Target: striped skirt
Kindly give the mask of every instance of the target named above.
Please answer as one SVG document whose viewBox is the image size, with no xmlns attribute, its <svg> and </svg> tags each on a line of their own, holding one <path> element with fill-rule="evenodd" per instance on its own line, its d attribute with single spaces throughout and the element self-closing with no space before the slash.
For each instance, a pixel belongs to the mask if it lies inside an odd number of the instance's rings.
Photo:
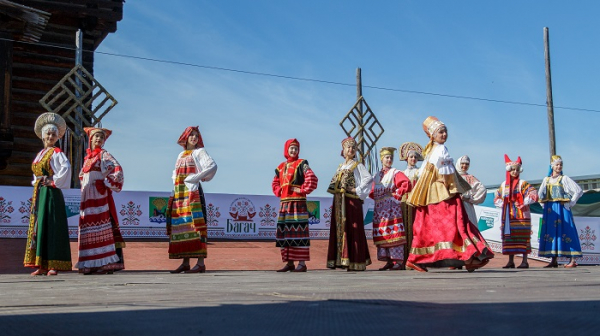
<svg viewBox="0 0 600 336">
<path fill-rule="evenodd" d="M 310 245 L 309 224 L 308 220 L 309 216 L 307 208 L 306 201 L 289 201 L 285 202 L 281 202 L 280 207 L 277 225 L 276 238 L 276 246 L 281 248 L 282 261 L 306 261 L 310 260 Z"/>
</svg>

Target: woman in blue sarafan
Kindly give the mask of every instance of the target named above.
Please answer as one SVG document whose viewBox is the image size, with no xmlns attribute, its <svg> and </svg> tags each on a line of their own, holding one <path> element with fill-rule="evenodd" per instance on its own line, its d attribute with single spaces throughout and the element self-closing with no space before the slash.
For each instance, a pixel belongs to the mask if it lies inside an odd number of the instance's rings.
<svg viewBox="0 0 600 336">
<path fill-rule="evenodd" d="M 550 169 L 548 176 L 544 178 L 539 191 L 539 202 L 543 204 L 544 210 L 539 242 L 539 256 L 544 257 L 552 257 L 551 262 L 544 268 L 558 268 L 557 257 L 566 257 L 570 258 L 570 262 L 563 267 L 568 268 L 573 268 L 577 266 L 574 258 L 582 256 L 581 248 L 577 229 L 574 222 L 571 210 L 583 193 L 582 189 L 570 178 L 562 173 L 563 163 L 562 158 L 557 155 L 552 155 Z"/>
</svg>

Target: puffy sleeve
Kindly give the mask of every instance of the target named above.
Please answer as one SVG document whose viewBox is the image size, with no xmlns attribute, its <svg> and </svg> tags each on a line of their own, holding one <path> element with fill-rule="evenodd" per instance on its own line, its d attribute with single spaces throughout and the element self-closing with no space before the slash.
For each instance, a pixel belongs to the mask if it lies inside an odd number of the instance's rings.
<svg viewBox="0 0 600 336">
<path fill-rule="evenodd" d="M 449 175 L 454 174 L 455 170 L 454 162 L 452 158 L 450 157 L 446 146 L 442 145 L 438 145 L 435 149 L 435 151 L 432 155 L 432 162 L 436 167 L 438 169 L 438 173 L 442 175 Z"/>
<path fill-rule="evenodd" d="M 53 178 L 53 185 L 57 188 L 64 189 L 70 187 L 71 175 L 72 173 L 71 166 L 66 156 L 60 149 L 56 148 L 52 156 L 50 161 L 50 165 L 54 173 Z"/>
<path fill-rule="evenodd" d="M 487 194 L 487 190 L 483 184 L 478 180 L 474 177 L 472 177 L 473 181 L 471 185 L 471 190 L 464 194 L 466 202 L 476 205 L 483 203 L 485 201 Z"/>
<path fill-rule="evenodd" d="M 188 189 L 193 191 L 197 190 L 198 186 L 197 185 L 202 181 L 209 181 L 215 176 L 217 169 L 217 165 L 204 148 L 200 148 L 193 151 L 192 154 L 198 173 L 188 175 L 185 179 L 186 184 L 188 184 Z"/>
<path fill-rule="evenodd" d="M 123 171 L 121 166 L 115 158 L 107 151 L 103 151 L 101 155 L 101 169 L 102 173 L 105 177 L 104 181 L 98 181 L 105 184 L 103 185 L 115 192 L 120 192 L 122 189 L 124 181 L 124 176 Z"/>
<path fill-rule="evenodd" d="M 579 199 L 583 194 L 583 190 L 582 189 L 577 183 L 567 176 L 563 176 L 562 181 L 564 188 L 567 193 L 571 195 L 571 200 L 569 203 L 569 207 L 571 207 L 575 205 Z"/>
<path fill-rule="evenodd" d="M 278 166 L 275 170 L 275 175 L 272 182 L 272 190 L 275 196 L 280 197 L 281 197 L 282 192 L 280 178 L 280 173 L 279 168 Z"/>
<path fill-rule="evenodd" d="M 532 204 L 538 201 L 538 194 L 536 189 L 527 182 L 526 181 L 522 181 L 522 185 L 521 189 L 523 197 L 523 205 L 527 205 Z"/>
<path fill-rule="evenodd" d="M 546 198 L 547 190 L 546 191 L 547 187 L 548 177 L 545 177 L 542 181 L 542 182 L 538 191 L 538 196 L 540 200 L 544 200 Z"/>
<path fill-rule="evenodd" d="M 401 200 L 403 195 L 411 191 L 412 189 L 412 185 L 410 181 L 406 175 L 403 172 L 399 171 L 394 175 L 394 184 L 395 190 L 393 193 L 394 198 L 400 201 Z"/>
<path fill-rule="evenodd" d="M 368 196 L 371 190 L 373 178 L 363 164 L 359 163 L 354 170 L 354 175 L 356 183 L 356 193 L 361 200 L 365 200 Z"/>
<path fill-rule="evenodd" d="M 317 188 L 318 183 L 318 179 L 310 167 L 308 163 L 309 162 L 305 160 L 302 164 L 301 162 L 301 168 L 304 174 L 304 182 L 301 187 L 301 191 L 304 195 L 308 195 L 309 194 Z"/>
<path fill-rule="evenodd" d="M 497 189 L 495 193 L 494 204 L 496 207 L 501 208 L 503 205 L 503 200 L 502 193 L 503 195 L 504 181 L 498 189 Z"/>
</svg>

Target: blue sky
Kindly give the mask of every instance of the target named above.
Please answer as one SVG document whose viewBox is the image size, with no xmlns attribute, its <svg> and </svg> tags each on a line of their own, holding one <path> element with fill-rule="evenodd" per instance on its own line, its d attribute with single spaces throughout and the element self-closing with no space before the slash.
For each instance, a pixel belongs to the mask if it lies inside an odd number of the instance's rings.
<svg viewBox="0 0 600 336">
<path fill-rule="evenodd" d="M 600 7 L 598 1 L 502 1 L 258 1 L 147 0 L 125 2 L 124 15 L 115 34 L 110 34 L 96 51 L 253 72 L 355 84 L 357 67 L 361 67 L 363 85 L 367 86 L 539 104 L 546 102 L 543 27 L 550 28 L 554 105 L 600 110 L 597 95 L 600 70 L 597 17 Z M 338 124 L 356 100 L 356 87 L 295 80 L 127 58 L 97 53 L 95 57 L 95 76 L 120 102 L 103 121 L 103 126 L 115 131 L 105 146 L 123 165 L 126 177 L 125 190 L 171 190 L 171 172 L 180 148 L 175 142 L 186 126 L 199 124 L 206 148 L 220 168 L 214 180 L 203 185 L 207 193 L 269 194 L 274 169 L 283 159 L 283 143 L 290 138 L 299 138 L 302 158 L 306 158 L 321 181 L 315 196 L 325 196 L 328 183 L 340 161 L 340 142 L 345 136 Z M 524 162 L 523 179 L 534 180 L 546 175 L 549 158 L 546 108 L 364 88 L 362 93 L 386 130 L 377 147 L 397 146 L 407 141 L 428 142 L 420 123 L 431 114 L 445 122 L 449 130 L 448 150 L 455 159 L 467 153 L 471 158 L 471 172 L 487 185 L 500 183 L 504 178 L 504 153 L 516 158 L 519 154 Z M 572 176 L 600 173 L 595 137 L 600 113 L 555 109 L 557 150 L 565 161 L 565 174 Z M 406 164 L 395 159 L 395 167 L 404 169 Z"/>
</svg>

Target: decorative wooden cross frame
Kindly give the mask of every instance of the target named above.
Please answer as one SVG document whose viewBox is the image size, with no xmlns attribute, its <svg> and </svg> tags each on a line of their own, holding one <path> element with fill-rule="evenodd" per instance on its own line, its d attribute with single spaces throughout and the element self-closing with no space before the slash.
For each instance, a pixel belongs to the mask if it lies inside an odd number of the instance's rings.
<svg viewBox="0 0 600 336">
<path fill-rule="evenodd" d="M 82 65 L 77 65 L 58 82 L 39 102 L 47 111 L 59 114 L 75 128 L 68 127 L 76 134 L 84 134 L 83 127 L 92 127 L 98 125 L 102 119 L 118 102 Z"/>
<path fill-rule="evenodd" d="M 82 168 L 83 160 L 85 132 L 82 128 L 98 126 L 105 115 L 118 104 L 117 100 L 79 63 L 55 85 L 39 102 L 47 111 L 59 114 L 66 120 L 71 136 L 67 136 L 66 140 L 69 145 L 70 153 L 69 157 L 75 172 Z M 79 187 L 78 174 L 73 174 L 72 187 Z"/>
<path fill-rule="evenodd" d="M 357 68 L 357 101 L 351 109 L 341 121 L 340 125 L 347 136 L 354 138 L 357 143 L 361 163 L 365 163 L 365 159 L 369 157 L 373 148 L 378 140 L 384 132 L 384 129 L 362 95 L 361 73 L 361 69 Z"/>
</svg>

